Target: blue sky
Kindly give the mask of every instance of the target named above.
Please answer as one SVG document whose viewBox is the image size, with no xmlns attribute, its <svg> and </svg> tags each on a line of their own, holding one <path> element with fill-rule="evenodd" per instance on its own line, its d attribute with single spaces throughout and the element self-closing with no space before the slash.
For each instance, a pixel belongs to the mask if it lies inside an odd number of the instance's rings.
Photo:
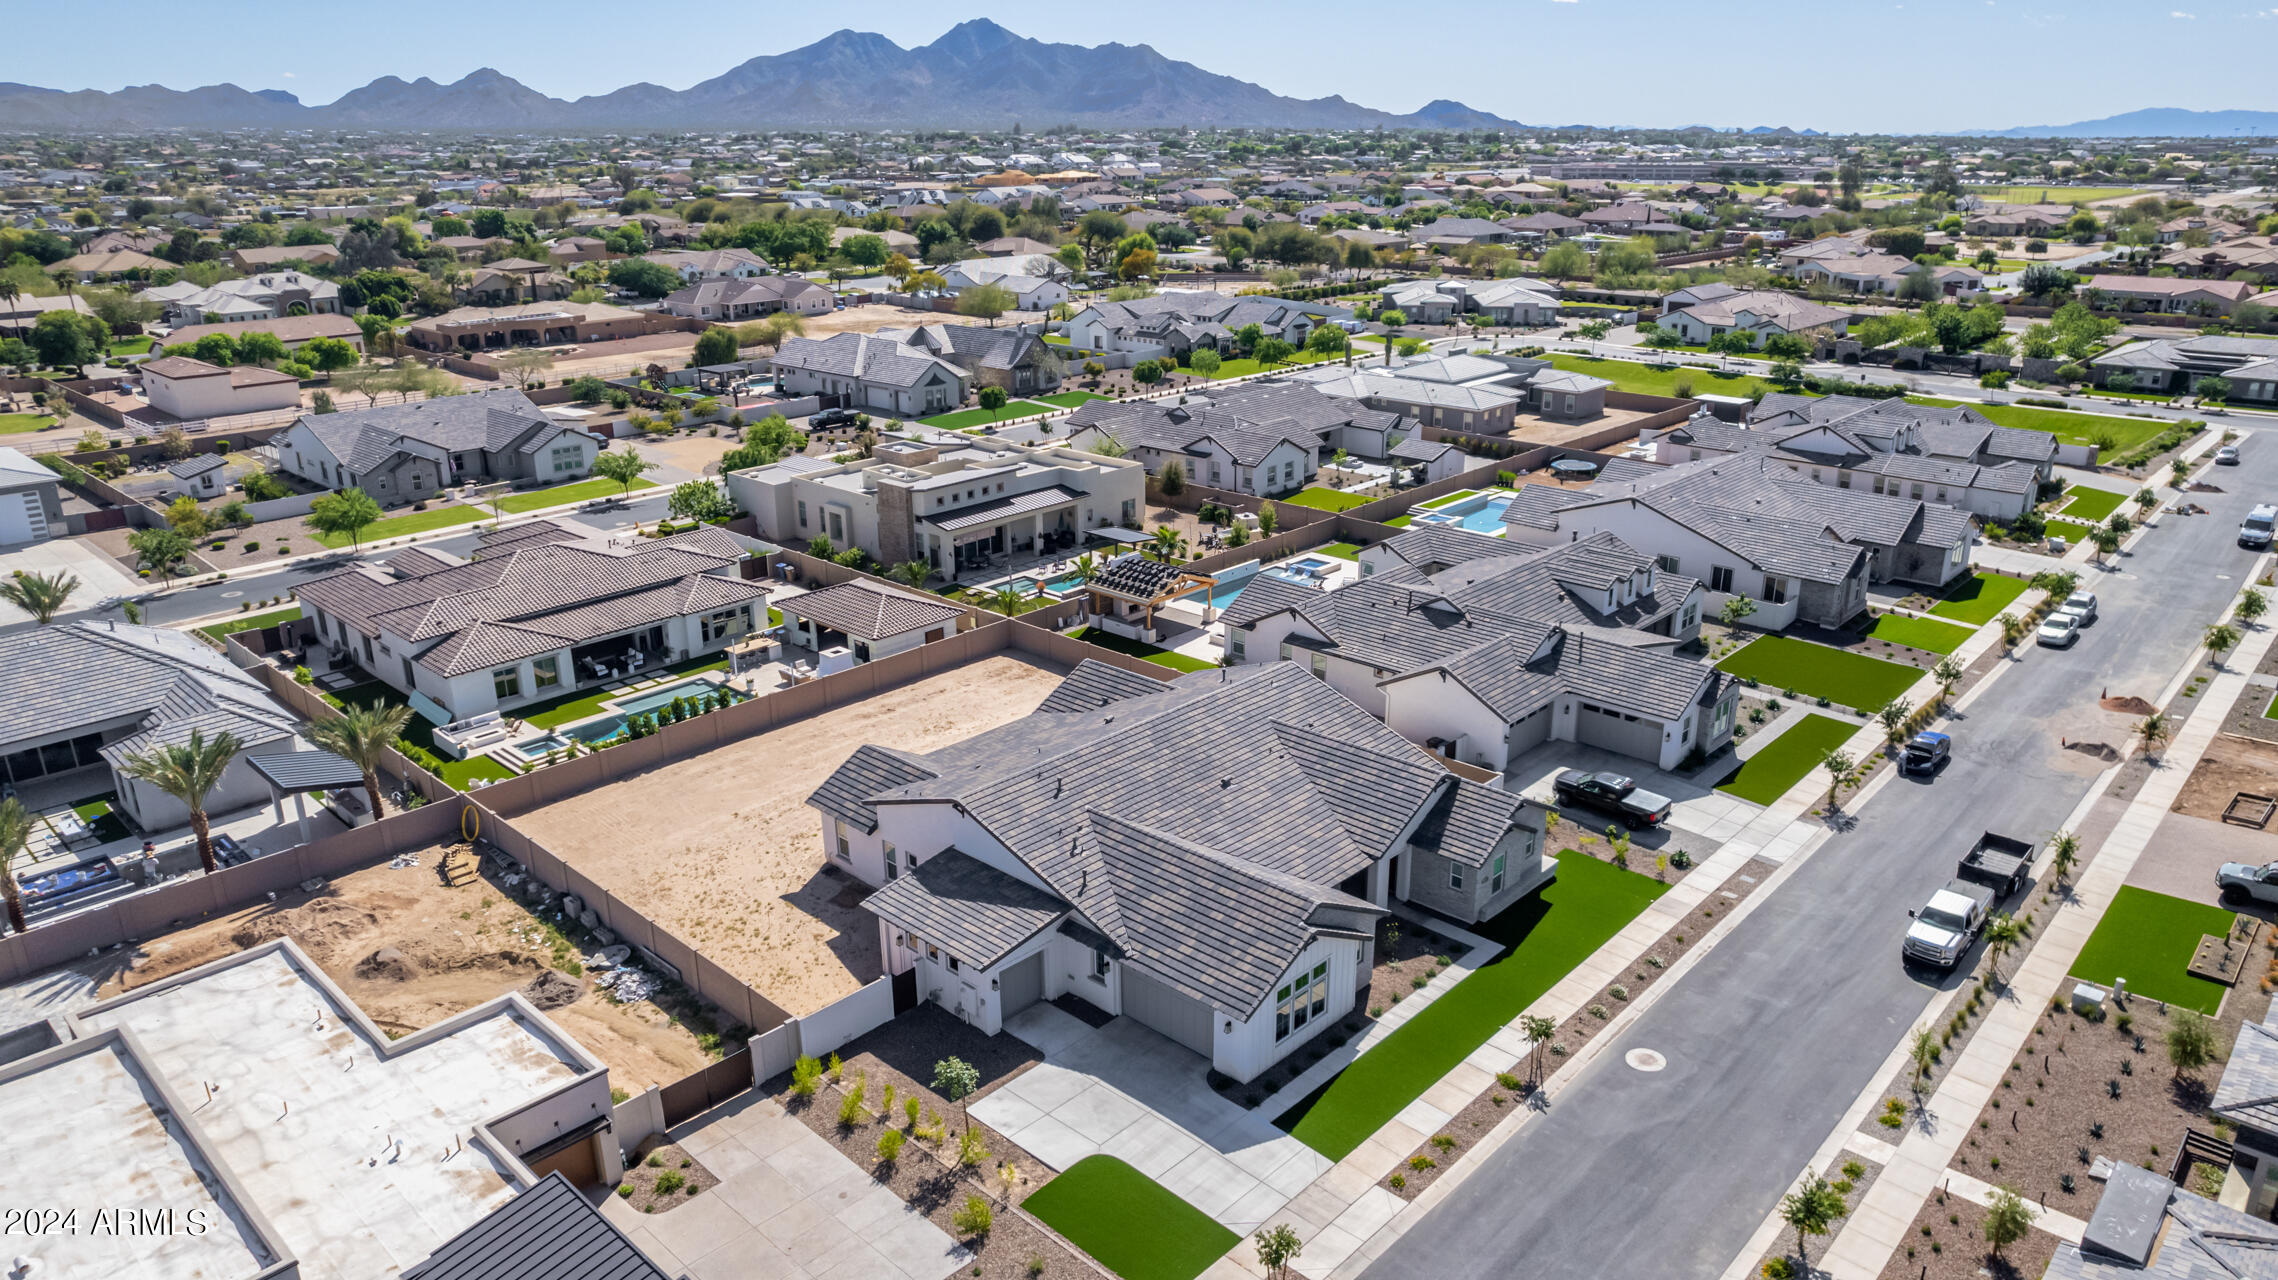
<svg viewBox="0 0 2278 1280">
<path fill-rule="evenodd" d="M 519 11 L 435 0 L 401 0 L 376 8 L 214 0 L 195 7 L 124 0 L 94 16 L 79 6 L 22 4 L 7 22 L 13 50 L 94 49 L 89 57 L 0 58 L 0 79 L 74 90 L 156 82 L 179 88 L 229 81 L 251 89 L 284 89 L 316 105 L 383 74 L 453 80 L 486 63 L 545 93 L 569 99 L 642 79 L 682 89 L 758 54 L 787 51 L 849 24 L 915 48 L 967 17 L 988 17 L 1021 34 L 1048 41 L 1149 43 L 1165 54 L 1299 98 L 1333 95 L 1400 112 L 1442 96 L 1532 124 L 1773 125 L 1897 133 L 2067 122 L 2147 107 L 2278 109 L 2278 79 L 2265 74 L 2278 34 L 2278 0 L 2246 9 L 2200 0 L 1844 0 L 1797 9 L 1750 0 L 1450 0 L 1415 10 L 1377 0 L 1266 0 L 1219 13 L 1206 6 L 1100 8 L 1050 0 L 1011 0 L 987 6 L 884 0 L 857 5 L 756 3 L 653 7 L 616 0 L 564 0 Z M 2122 48 L 2152 55 L 2122 59 L 2146 73 L 2124 79 L 2066 69 L 2059 58 L 2106 62 Z M 693 30 L 674 31 L 662 19 L 696 14 Z M 2161 51 L 2189 73 L 2160 74 Z M 1138 16 L 1151 10 L 1172 16 L 1150 25 Z"/>
</svg>

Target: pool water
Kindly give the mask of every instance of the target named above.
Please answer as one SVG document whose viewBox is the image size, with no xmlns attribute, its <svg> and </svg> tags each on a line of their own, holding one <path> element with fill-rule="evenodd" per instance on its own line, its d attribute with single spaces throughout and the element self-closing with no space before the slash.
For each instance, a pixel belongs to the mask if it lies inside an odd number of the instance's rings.
<svg viewBox="0 0 2278 1280">
<path fill-rule="evenodd" d="M 1026 596 L 1033 596 L 1042 593 L 1056 598 L 1079 588 L 1084 582 L 1082 575 L 1072 571 L 1048 580 L 1039 579 L 1033 576 L 1025 576 L 1014 579 L 1009 584 Z"/>
<path fill-rule="evenodd" d="M 1484 533 L 1500 532 L 1504 527 L 1503 516 L 1512 500 L 1512 495 L 1488 494 L 1466 499 L 1438 509 L 1433 515 L 1456 518 L 1452 522 L 1467 530 Z M 1443 520 L 1433 523 L 1449 523 Z"/>
<path fill-rule="evenodd" d="M 651 713 L 669 706 L 678 698 L 692 698 L 721 692 L 722 686 L 709 680 L 693 679 L 674 683 L 656 690 L 642 693 L 618 703 L 613 709 L 622 717 Z"/>
<path fill-rule="evenodd" d="M 1179 599 L 1199 604 L 1205 603 L 1214 610 L 1222 610 L 1236 599 L 1260 569 L 1254 561 L 1232 567 L 1218 576 L 1215 586 L 1183 594 Z"/>
</svg>

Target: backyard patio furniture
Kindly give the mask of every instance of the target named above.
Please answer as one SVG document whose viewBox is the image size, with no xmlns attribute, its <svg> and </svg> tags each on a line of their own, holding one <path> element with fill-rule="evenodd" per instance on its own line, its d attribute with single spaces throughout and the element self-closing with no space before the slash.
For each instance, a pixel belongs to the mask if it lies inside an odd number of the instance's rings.
<svg viewBox="0 0 2278 1280">
<path fill-rule="evenodd" d="M 66 810 L 49 816 L 45 819 L 59 842 L 68 847 L 74 844 L 92 840 L 95 835 L 86 822 L 75 812 Z"/>
</svg>

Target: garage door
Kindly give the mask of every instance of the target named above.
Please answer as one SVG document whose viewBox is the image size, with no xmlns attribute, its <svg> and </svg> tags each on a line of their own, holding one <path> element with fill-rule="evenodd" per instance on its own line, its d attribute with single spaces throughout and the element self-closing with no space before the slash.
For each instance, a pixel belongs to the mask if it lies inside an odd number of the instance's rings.
<svg viewBox="0 0 2278 1280">
<path fill-rule="evenodd" d="M 36 490 L 11 494 L 0 495 L 0 545 L 17 545 L 45 540 L 49 536 L 44 507 Z"/>
<path fill-rule="evenodd" d="M 575 1186 L 583 1187 L 597 1184 L 600 1179 L 593 1140 L 589 1136 L 573 1143 L 559 1151 L 527 1162 L 534 1174 L 541 1178 L 554 1171 L 560 1171 Z"/>
<path fill-rule="evenodd" d="M 1126 966 L 1122 970 L 1122 1007 L 1125 1014 L 1171 1039 L 1206 1056 L 1212 1053 L 1212 1010 L 1208 1005 L 1184 995 L 1155 979 Z"/>
<path fill-rule="evenodd" d="M 1599 747 L 1658 764 L 1663 728 L 1659 721 L 1646 718 L 1627 718 L 1613 709 L 1583 702 L 1578 707 L 1576 738 L 1581 744 Z"/>
<path fill-rule="evenodd" d="M 1041 998 L 1042 984 L 1042 953 L 1037 953 L 1013 965 L 1002 976 L 1000 986 L 1002 1016 L 1007 1018 L 1033 1004 Z"/>
<path fill-rule="evenodd" d="M 1546 740 L 1554 717 L 1552 709 L 1546 706 L 1508 729 L 1505 762 L 1507 766 Z"/>
</svg>

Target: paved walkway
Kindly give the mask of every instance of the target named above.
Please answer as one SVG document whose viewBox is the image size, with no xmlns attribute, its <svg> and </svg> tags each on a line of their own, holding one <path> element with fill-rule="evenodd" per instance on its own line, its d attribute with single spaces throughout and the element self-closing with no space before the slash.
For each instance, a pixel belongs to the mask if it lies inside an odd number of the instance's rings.
<svg viewBox="0 0 2278 1280">
<path fill-rule="evenodd" d="M 1924 1109 L 1929 1122 L 1910 1129 L 1825 1256 L 1822 1265 L 1840 1280 L 1866 1280 L 1879 1274 L 1903 1241 L 1925 1198 L 1954 1176 L 1948 1169 L 1975 1116 L 1983 1110 L 2048 1004 L 2067 984 L 2071 967 L 2117 890 L 2123 886 L 2160 828 L 2168 810 L 2222 724 L 2221 709 L 2231 706 L 2278 635 L 2278 628 L 2264 626 L 2251 631 L 2201 697 L 2201 712 L 2188 719 L 2075 884 L 2073 894 L 2051 919 L 2037 943 L 2009 979 L 2007 997 L 1997 1000 Z M 2258 580 L 2270 561 L 2266 555 L 2248 580 Z M 2197 651 L 2183 669 L 2187 673 L 2197 665 Z"/>
<path fill-rule="evenodd" d="M 776 1103 L 753 1092 L 697 1118 L 670 1136 L 721 1180 L 715 1188 L 663 1214 L 643 1215 L 613 1195 L 604 1200 L 603 1212 L 664 1270 L 691 1280 L 942 1280 L 969 1261 L 967 1251 Z"/>
</svg>

